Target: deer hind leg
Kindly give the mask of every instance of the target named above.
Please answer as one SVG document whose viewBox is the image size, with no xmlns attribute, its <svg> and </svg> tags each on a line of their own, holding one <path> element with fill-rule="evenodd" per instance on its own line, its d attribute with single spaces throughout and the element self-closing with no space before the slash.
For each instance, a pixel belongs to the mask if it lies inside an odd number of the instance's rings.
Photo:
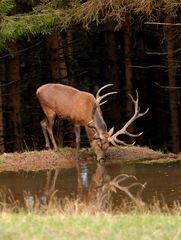
<svg viewBox="0 0 181 240">
<path fill-rule="evenodd" d="M 58 149 L 53 133 L 53 127 L 56 114 L 52 111 L 51 110 L 51 114 L 48 115 L 47 118 L 48 123 L 47 128 L 48 133 L 50 137 L 51 141 L 53 145 L 54 150 L 57 151 Z"/>
<path fill-rule="evenodd" d="M 53 135 L 53 127 L 56 114 L 54 111 L 46 106 L 42 107 L 46 117 L 41 123 L 41 125 L 43 130 L 44 138 L 45 136 L 46 147 L 50 148 L 50 147 L 49 136 L 50 138 L 54 149 L 57 150 L 58 148 Z"/>
<path fill-rule="evenodd" d="M 45 147 L 49 149 L 50 149 L 50 143 L 48 134 L 47 130 L 48 122 L 46 118 L 44 118 L 40 123 L 41 125 L 45 140 Z"/>
<path fill-rule="evenodd" d="M 80 126 L 79 125 L 75 125 L 74 127 L 75 131 L 76 141 L 76 160 L 79 160 L 79 156 L 80 142 Z"/>
</svg>

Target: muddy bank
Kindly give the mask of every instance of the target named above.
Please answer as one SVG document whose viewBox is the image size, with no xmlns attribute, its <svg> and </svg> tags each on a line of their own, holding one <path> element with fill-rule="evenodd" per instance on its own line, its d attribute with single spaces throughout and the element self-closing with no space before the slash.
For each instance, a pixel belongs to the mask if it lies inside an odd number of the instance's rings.
<svg viewBox="0 0 181 240">
<path fill-rule="evenodd" d="M 31 171 L 46 169 L 51 169 L 59 167 L 63 168 L 67 168 L 74 167 L 76 163 L 75 158 L 75 150 L 71 148 L 64 148 L 56 152 L 50 150 L 38 151 L 34 151 L 18 153 L 5 153 L 0 156 L 0 171 L 16 171 L 23 170 L 28 171 L 33 170 Z M 173 153 L 166 154 L 159 152 L 154 151 L 146 147 L 131 146 L 133 147 L 121 147 L 117 148 L 113 147 L 110 147 L 106 155 L 106 164 L 117 162 L 123 162 L 121 163 L 130 162 L 135 162 L 156 163 L 154 162 L 161 163 L 181 161 L 181 154 L 171 154 Z M 96 161 L 95 155 L 91 149 L 81 149 L 80 154 L 80 162 L 89 162 Z"/>
</svg>

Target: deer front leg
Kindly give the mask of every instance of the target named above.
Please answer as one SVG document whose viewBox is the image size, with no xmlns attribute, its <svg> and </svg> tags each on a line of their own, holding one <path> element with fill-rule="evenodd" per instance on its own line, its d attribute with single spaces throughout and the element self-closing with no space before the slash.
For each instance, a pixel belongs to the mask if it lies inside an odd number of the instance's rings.
<svg viewBox="0 0 181 240">
<path fill-rule="evenodd" d="M 80 142 L 80 126 L 79 125 L 75 125 L 74 127 L 76 139 L 76 160 L 78 161 L 79 160 L 79 156 Z"/>
</svg>

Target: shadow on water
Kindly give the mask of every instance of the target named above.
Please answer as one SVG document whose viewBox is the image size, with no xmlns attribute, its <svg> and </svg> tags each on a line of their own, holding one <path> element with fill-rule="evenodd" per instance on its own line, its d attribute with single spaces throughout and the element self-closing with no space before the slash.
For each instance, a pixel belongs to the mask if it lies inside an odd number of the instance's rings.
<svg viewBox="0 0 181 240">
<path fill-rule="evenodd" d="M 18 200 L 21 204 L 26 200 L 25 196 L 28 196 L 28 202 L 36 196 L 42 203 L 47 203 L 54 193 L 59 198 L 78 198 L 86 202 L 93 201 L 98 195 L 102 202 L 107 202 L 114 192 L 114 204 L 118 206 L 125 197 L 136 203 L 140 193 L 141 193 L 141 199 L 147 203 L 152 203 L 155 199 L 171 205 L 175 201 L 181 204 L 181 180 L 180 176 L 181 170 L 181 164 L 145 164 L 141 163 L 131 164 L 95 164 L 80 164 L 75 167 L 67 169 L 62 168 L 51 170 L 32 172 L 34 171 L 27 172 L 23 171 L 17 172 L 0 172 L 0 192 L 5 194 L 5 195 L 11 192 L 14 200 Z M 144 183 L 146 183 L 146 188 L 142 188 Z"/>
</svg>

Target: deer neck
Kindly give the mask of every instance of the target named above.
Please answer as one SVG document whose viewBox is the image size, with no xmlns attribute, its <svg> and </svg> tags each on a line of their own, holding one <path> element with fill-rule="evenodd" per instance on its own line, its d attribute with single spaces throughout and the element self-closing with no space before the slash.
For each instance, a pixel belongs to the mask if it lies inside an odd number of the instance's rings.
<svg viewBox="0 0 181 240">
<path fill-rule="evenodd" d="M 93 119 L 95 123 L 95 125 L 97 129 L 100 133 L 103 132 L 107 132 L 107 126 L 104 120 L 100 109 L 97 109 L 95 115 L 94 114 L 94 119 Z"/>
</svg>

